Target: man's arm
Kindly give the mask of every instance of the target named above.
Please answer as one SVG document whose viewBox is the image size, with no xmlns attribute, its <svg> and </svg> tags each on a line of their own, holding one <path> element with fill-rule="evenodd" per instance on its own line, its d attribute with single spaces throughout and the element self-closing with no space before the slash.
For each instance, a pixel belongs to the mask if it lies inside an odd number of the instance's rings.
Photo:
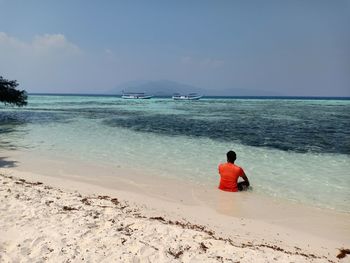
<svg viewBox="0 0 350 263">
<path fill-rule="evenodd" d="M 247 186 L 251 186 L 250 185 L 248 178 L 244 172 L 243 171 L 243 175 L 241 176 L 244 180 L 246 182 Z"/>
</svg>

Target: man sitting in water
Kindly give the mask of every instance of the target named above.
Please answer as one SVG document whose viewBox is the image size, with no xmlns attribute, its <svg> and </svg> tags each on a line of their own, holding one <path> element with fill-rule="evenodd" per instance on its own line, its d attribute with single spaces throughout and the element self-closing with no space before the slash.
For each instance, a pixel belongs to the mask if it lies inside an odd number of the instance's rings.
<svg viewBox="0 0 350 263">
<path fill-rule="evenodd" d="M 236 159 L 236 154 L 234 151 L 230 151 L 228 152 L 227 153 L 227 163 L 220 164 L 218 168 L 220 176 L 221 177 L 220 182 L 219 189 L 223 190 L 224 191 L 234 192 L 247 190 L 249 186 L 249 181 L 242 168 L 234 164 L 234 163 Z M 238 183 L 238 178 L 241 177 L 245 180 L 242 182 Z"/>
</svg>

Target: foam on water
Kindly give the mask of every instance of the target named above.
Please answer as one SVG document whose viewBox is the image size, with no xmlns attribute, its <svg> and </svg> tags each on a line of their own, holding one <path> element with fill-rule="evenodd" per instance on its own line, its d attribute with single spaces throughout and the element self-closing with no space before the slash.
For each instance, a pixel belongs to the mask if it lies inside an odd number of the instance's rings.
<svg viewBox="0 0 350 263">
<path fill-rule="evenodd" d="M 111 165 L 144 169 L 145 172 L 188 180 L 213 187 L 218 183 L 217 165 L 225 160 L 225 153 L 230 149 L 234 149 L 238 155 L 237 164 L 243 167 L 252 182 L 255 191 L 276 197 L 333 209 L 350 212 L 350 178 L 349 174 L 350 166 L 349 149 L 347 144 L 349 137 L 344 118 L 349 115 L 349 101 L 310 101 L 238 100 L 204 100 L 197 103 L 179 103 L 169 100 L 129 101 L 108 97 L 31 96 L 28 108 L 20 109 L 4 109 L 0 113 L 1 118 L 0 147 L 25 147 L 30 150 L 49 152 L 91 162 L 92 161 Z M 235 139 L 242 131 L 226 138 L 232 128 L 230 122 L 240 122 L 238 129 L 245 129 L 250 136 L 249 140 L 258 142 L 257 146 L 242 142 L 242 138 Z M 317 139 L 324 140 L 324 145 L 315 139 L 299 138 L 305 131 L 310 132 L 309 124 L 322 133 Z M 334 118 L 322 124 L 322 128 L 317 128 L 311 117 L 323 116 Z M 332 145 L 330 152 L 322 150 L 330 143 L 338 138 L 344 141 L 343 146 Z M 259 133 L 247 128 L 250 122 L 254 126 L 260 124 L 264 127 Z M 301 133 L 293 133 L 287 130 L 287 125 L 292 123 L 292 128 L 301 126 Z M 277 139 L 276 147 L 271 143 L 259 145 L 259 141 Z M 261 124 L 264 119 L 268 122 L 274 120 L 273 125 L 278 124 L 273 131 L 271 126 Z M 285 136 L 285 142 L 277 146 L 281 136 Z M 301 150 L 303 139 L 308 150 Z M 288 109 L 293 110 L 293 105 L 298 108 L 288 115 Z M 240 119 L 232 119 L 232 111 L 236 112 L 233 116 Z M 267 108 L 266 112 L 261 113 L 261 108 Z M 217 138 L 220 130 L 223 138 Z M 194 121 L 195 125 L 190 125 L 189 120 Z M 326 117 L 319 119 L 325 122 Z M 303 114 L 309 115 L 303 119 Z"/>
</svg>

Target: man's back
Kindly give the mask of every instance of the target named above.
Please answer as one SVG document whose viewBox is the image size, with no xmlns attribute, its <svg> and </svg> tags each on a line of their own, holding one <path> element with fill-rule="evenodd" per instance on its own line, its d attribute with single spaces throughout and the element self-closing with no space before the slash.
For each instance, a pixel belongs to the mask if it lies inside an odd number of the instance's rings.
<svg viewBox="0 0 350 263">
<path fill-rule="evenodd" d="M 242 168 L 232 163 L 228 162 L 226 163 L 220 164 L 218 168 L 219 169 L 219 173 L 221 177 L 220 182 L 219 189 L 226 191 L 235 192 L 239 191 L 238 190 L 237 184 L 238 178 L 239 177 L 244 175 L 244 172 Z"/>
</svg>

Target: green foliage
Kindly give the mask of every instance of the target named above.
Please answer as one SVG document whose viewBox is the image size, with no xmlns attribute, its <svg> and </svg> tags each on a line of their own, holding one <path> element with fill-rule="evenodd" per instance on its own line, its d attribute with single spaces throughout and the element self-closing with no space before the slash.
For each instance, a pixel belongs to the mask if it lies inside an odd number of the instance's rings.
<svg viewBox="0 0 350 263">
<path fill-rule="evenodd" d="M 0 102 L 2 102 L 6 104 L 11 104 L 17 106 L 23 106 L 27 105 L 27 95 L 26 91 L 22 90 L 17 90 L 16 88 L 18 85 L 17 81 L 15 80 L 10 81 L 0 76 Z"/>
</svg>

